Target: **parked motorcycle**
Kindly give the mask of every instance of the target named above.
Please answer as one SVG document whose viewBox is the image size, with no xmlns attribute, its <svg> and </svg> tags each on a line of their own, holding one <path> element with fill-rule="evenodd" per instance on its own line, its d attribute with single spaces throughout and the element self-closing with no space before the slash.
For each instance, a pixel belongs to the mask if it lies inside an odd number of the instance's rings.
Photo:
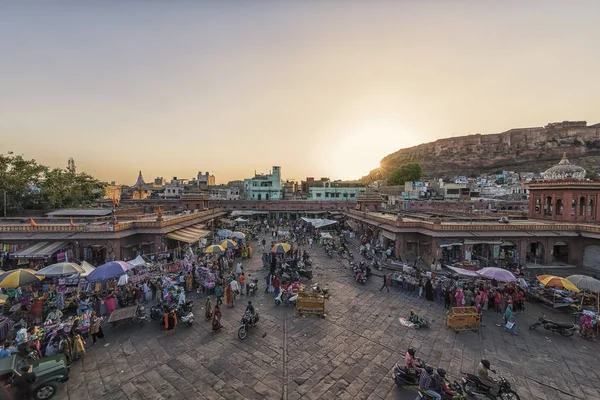
<svg viewBox="0 0 600 400">
<path fill-rule="evenodd" d="M 195 318 L 192 310 L 193 306 L 193 301 L 190 300 L 181 305 L 176 308 L 176 313 L 179 321 L 188 324 L 190 327 L 193 323 Z"/>
<path fill-rule="evenodd" d="M 152 306 L 150 310 L 150 317 L 152 320 L 159 321 L 163 322 L 164 314 L 168 312 L 169 308 L 166 304 L 159 301 L 156 305 Z"/>
<path fill-rule="evenodd" d="M 134 322 L 144 322 L 148 320 L 148 317 L 143 306 L 139 305 L 138 305 L 135 312 L 133 319 Z"/>
<path fill-rule="evenodd" d="M 246 338 L 249 331 L 252 326 L 257 324 L 259 320 L 259 315 L 258 310 L 255 309 L 254 322 L 252 325 L 252 317 L 249 311 L 245 311 L 245 312 L 241 320 L 241 325 L 238 330 L 238 339 L 243 340 Z"/>
<path fill-rule="evenodd" d="M 275 304 L 278 305 L 285 303 L 286 305 L 293 304 L 294 304 L 295 306 L 298 295 L 292 295 L 288 297 L 288 293 L 286 291 L 282 290 L 281 290 L 278 295 L 275 299 Z"/>
<path fill-rule="evenodd" d="M 544 329 L 553 332 L 558 333 L 563 336 L 568 337 L 572 336 L 576 332 L 577 328 L 574 324 L 566 323 L 560 323 L 554 322 L 550 320 L 546 320 L 544 316 L 541 316 L 538 321 L 530 325 L 529 329 L 533 330 L 542 325 Z"/>
<path fill-rule="evenodd" d="M 418 385 L 419 381 L 419 375 L 411 373 L 404 364 L 396 363 L 393 368 L 392 372 L 394 381 L 397 385 L 401 387 L 406 386 L 411 386 Z M 417 363 L 420 368 L 425 368 L 426 364 L 422 360 L 417 358 Z"/>
<path fill-rule="evenodd" d="M 490 388 L 482 383 L 476 375 L 464 373 L 462 379 L 464 392 L 469 396 L 475 397 L 477 399 L 483 399 L 487 398 L 492 399 L 490 392 Z M 511 389 L 511 385 L 506 379 L 501 377 L 497 382 L 499 389 L 496 399 L 505 400 L 520 400 L 519 395 Z"/>
</svg>

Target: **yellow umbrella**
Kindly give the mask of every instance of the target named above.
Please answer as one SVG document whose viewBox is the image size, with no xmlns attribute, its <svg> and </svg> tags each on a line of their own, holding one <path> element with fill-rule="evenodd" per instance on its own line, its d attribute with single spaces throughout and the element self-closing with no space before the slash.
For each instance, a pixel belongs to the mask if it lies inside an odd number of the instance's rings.
<svg viewBox="0 0 600 400">
<path fill-rule="evenodd" d="M 225 249 L 219 245 L 210 245 L 212 246 L 208 246 L 204 251 L 206 253 L 210 253 L 215 254 L 224 253 L 225 251 Z"/>
<path fill-rule="evenodd" d="M 6 272 L 0 276 L 0 288 L 16 288 L 28 285 L 39 282 L 43 277 L 35 275 L 36 271 L 31 269 L 17 269 L 10 271 Z"/>
<path fill-rule="evenodd" d="M 538 281 L 543 285 L 547 287 L 554 287 L 563 288 L 567 290 L 575 292 L 581 291 L 570 281 L 568 279 L 550 275 L 541 275 L 537 277 Z"/>
<path fill-rule="evenodd" d="M 289 250 L 290 252 L 291 246 L 287 243 L 278 243 L 273 246 L 271 250 L 272 253 L 283 254 L 288 252 Z"/>
<path fill-rule="evenodd" d="M 230 239 L 225 239 L 227 240 L 223 240 L 220 245 L 222 248 L 227 249 L 235 248 L 238 246 L 236 242 Z"/>
</svg>

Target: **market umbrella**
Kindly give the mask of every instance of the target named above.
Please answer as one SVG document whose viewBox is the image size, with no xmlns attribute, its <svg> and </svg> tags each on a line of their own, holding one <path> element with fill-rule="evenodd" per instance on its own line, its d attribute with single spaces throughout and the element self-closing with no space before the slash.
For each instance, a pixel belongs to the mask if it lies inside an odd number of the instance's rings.
<svg viewBox="0 0 600 400">
<path fill-rule="evenodd" d="M 273 246 L 271 250 L 272 253 L 283 254 L 289 251 L 290 251 L 291 247 L 289 244 L 285 243 L 278 243 Z"/>
<path fill-rule="evenodd" d="M 537 277 L 538 281 L 543 285 L 547 287 L 552 287 L 563 288 L 570 291 L 576 292 L 580 291 L 570 280 L 556 276 L 548 275 L 541 275 Z"/>
<path fill-rule="evenodd" d="M 230 230 L 226 229 L 222 229 L 217 232 L 217 235 L 224 238 L 228 238 L 231 237 L 233 232 Z"/>
<path fill-rule="evenodd" d="M 127 271 L 136 267 L 128 262 L 122 261 L 111 261 L 99 266 L 92 272 L 87 276 L 88 281 L 98 281 L 105 280 L 118 277 L 122 275 Z"/>
<path fill-rule="evenodd" d="M 69 276 L 76 274 L 81 274 L 85 272 L 83 268 L 77 264 L 72 262 L 62 262 L 60 263 L 52 264 L 36 272 L 36 276 L 47 277 Z"/>
<path fill-rule="evenodd" d="M 237 248 L 237 246 L 238 246 L 236 242 L 230 239 L 226 239 L 221 242 L 220 245 L 222 248 L 227 249 Z"/>
<path fill-rule="evenodd" d="M 492 279 L 503 282 L 516 282 L 516 277 L 509 271 L 501 268 L 491 267 L 487 267 L 475 272 L 479 275 L 485 278 Z"/>
<path fill-rule="evenodd" d="M 594 293 L 600 293 L 600 280 L 588 276 L 582 275 L 572 275 L 566 278 L 581 290 Z"/>
<path fill-rule="evenodd" d="M 0 277 L 0 288 L 16 288 L 28 285 L 39 282 L 43 277 L 35 275 L 36 270 L 28 269 L 18 269 L 3 273 Z"/>
<path fill-rule="evenodd" d="M 85 261 L 83 261 L 80 266 L 84 271 L 80 276 L 82 277 L 86 277 L 90 275 L 95 269 L 95 267 L 89 263 Z"/>
<path fill-rule="evenodd" d="M 246 235 L 244 233 L 237 231 L 232 233 L 231 237 L 239 239 L 245 239 Z"/>
<path fill-rule="evenodd" d="M 321 236 L 322 239 L 332 239 L 334 238 L 330 235 L 332 234 L 327 233 L 323 233 Z"/>
<path fill-rule="evenodd" d="M 208 246 L 204 251 L 206 253 L 218 254 L 226 252 L 225 251 L 225 249 L 219 245 L 210 245 L 212 246 Z"/>
</svg>

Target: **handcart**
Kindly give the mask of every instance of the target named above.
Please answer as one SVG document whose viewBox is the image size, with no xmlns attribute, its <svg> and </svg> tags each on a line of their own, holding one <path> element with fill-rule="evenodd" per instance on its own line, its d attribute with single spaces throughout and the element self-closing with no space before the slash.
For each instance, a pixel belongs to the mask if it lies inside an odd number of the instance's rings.
<svg viewBox="0 0 600 400">
<path fill-rule="evenodd" d="M 119 323 L 133 321 L 137 322 L 143 320 L 138 313 L 138 309 L 139 305 L 121 308 L 114 310 L 110 315 L 107 321 L 107 323 L 111 325 L 113 330 L 114 331 Z"/>
<path fill-rule="evenodd" d="M 303 292 L 299 292 L 296 302 L 296 310 L 299 315 L 308 314 L 315 314 L 319 316 L 324 318 L 326 316 L 325 311 L 325 296 L 318 294 L 308 294 Z"/>
<path fill-rule="evenodd" d="M 475 307 L 453 307 L 447 312 L 446 319 L 446 327 L 455 331 L 456 332 L 472 330 L 470 331 L 477 331 L 480 326 L 480 316 Z"/>
</svg>

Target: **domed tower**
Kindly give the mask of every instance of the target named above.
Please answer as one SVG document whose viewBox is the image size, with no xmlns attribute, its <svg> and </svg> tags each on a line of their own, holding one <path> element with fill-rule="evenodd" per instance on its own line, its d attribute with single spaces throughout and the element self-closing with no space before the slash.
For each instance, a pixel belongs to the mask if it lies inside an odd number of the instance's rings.
<svg viewBox="0 0 600 400">
<path fill-rule="evenodd" d="M 577 221 L 588 222 L 600 220 L 600 216 L 597 210 L 597 203 L 600 199 L 600 182 L 586 180 L 586 170 L 579 166 L 572 164 L 564 153 L 559 163 L 545 171 L 541 180 L 537 180 L 528 184 L 530 205 L 529 216 L 537 219 L 541 218 L 568 222 Z"/>
</svg>

